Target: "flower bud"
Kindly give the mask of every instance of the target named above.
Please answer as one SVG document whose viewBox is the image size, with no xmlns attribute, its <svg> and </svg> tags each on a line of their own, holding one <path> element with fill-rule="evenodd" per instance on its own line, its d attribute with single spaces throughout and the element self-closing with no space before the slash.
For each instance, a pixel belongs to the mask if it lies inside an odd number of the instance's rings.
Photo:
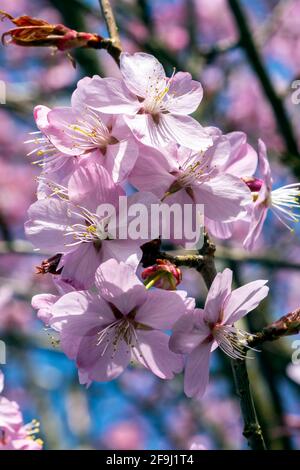
<svg viewBox="0 0 300 470">
<path fill-rule="evenodd" d="M 182 278 L 181 270 L 168 260 L 157 259 L 155 264 L 147 268 L 143 271 L 141 275 L 147 288 L 153 287 L 154 286 L 161 289 L 170 290 L 175 290 L 177 285 L 181 282 Z"/>
<path fill-rule="evenodd" d="M 15 18 L 9 14 L 1 10 L 0 11 L 0 16 L 2 19 L 7 18 L 18 27 L 6 31 L 2 36 L 2 44 L 8 44 L 12 43 L 21 46 L 52 46 L 61 51 L 79 47 L 96 47 L 103 39 L 102 37 L 96 34 L 75 31 L 61 24 L 51 24 L 43 20 L 31 17 L 26 15 Z"/>
</svg>

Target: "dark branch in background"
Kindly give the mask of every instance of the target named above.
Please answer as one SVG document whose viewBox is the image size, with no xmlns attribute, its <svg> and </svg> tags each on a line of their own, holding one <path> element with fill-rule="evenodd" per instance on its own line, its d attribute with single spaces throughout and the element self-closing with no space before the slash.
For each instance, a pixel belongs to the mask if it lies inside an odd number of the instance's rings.
<svg viewBox="0 0 300 470">
<path fill-rule="evenodd" d="M 300 175 L 300 157 L 297 142 L 286 110 L 281 100 L 274 89 L 272 82 L 265 67 L 261 56 L 255 44 L 242 6 L 240 0 L 227 0 L 236 23 L 236 26 L 240 34 L 240 44 L 244 51 L 256 75 L 259 80 L 273 110 L 277 123 L 278 128 L 280 131 L 285 143 L 287 153 L 283 156 L 283 160 L 289 163 L 295 174 L 299 177 Z"/>
<path fill-rule="evenodd" d="M 4 242 L 4 246 L 7 252 L 10 252 L 12 248 L 13 236 L 11 232 L 8 224 L 3 215 L 0 214 L 0 231 L 2 235 Z"/>
</svg>

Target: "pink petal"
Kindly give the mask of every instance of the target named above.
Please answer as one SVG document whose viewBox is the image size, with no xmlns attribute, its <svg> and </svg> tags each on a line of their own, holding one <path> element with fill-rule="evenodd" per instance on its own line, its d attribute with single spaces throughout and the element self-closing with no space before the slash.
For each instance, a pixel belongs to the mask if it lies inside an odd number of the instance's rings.
<svg viewBox="0 0 300 470">
<path fill-rule="evenodd" d="M 48 115 L 51 110 L 51 109 L 47 107 L 42 105 L 39 105 L 34 108 L 34 118 L 36 122 L 38 128 L 44 133 L 46 133 L 49 126 Z"/>
<path fill-rule="evenodd" d="M 146 298 L 147 293 L 145 287 L 137 277 L 133 269 L 123 262 L 119 263 L 114 259 L 110 259 L 101 265 L 97 271 L 95 280 L 96 286 L 102 298 L 112 303 L 124 314 L 131 312 L 134 308 L 143 303 Z"/>
<path fill-rule="evenodd" d="M 204 204 L 204 215 L 207 215 L 212 220 L 227 222 L 230 222 L 236 220 L 245 216 L 247 212 L 247 206 L 251 204 L 252 200 L 250 191 L 244 183 L 238 178 L 229 174 L 225 174 L 214 177 L 208 182 L 198 185 L 193 185 L 193 192 L 195 197 L 195 201 L 200 204 Z"/>
<path fill-rule="evenodd" d="M 73 126 L 79 126 L 77 123 L 77 117 L 72 109 L 67 107 L 58 107 L 50 111 L 48 115 L 49 126 L 47 130 L 47 135 L 50 140 L 57 149 L 66 154 L 75 156 L 84 153 L 86 150 L 94 148 L 94 145 L 90 142 L 90 138 L 83 133 L 73 128 Z M 78 136 L 82 140 L 85 145 L 81 146 L 77 140 Z"/>
<path fill-rule="evenodd" d="M 98 344 L 99 335 L 98 334 L 101 330 L 95 328 L 86 334 L 83 338 L 80 344 L 77 359 L 77 366 L 86 373 L 89 380 L 104 382 L 113 380 L 121 374 L 128 365 L 131 359 L 131 351 L 129 346 L 122 340 L 119 341 L 115 347 L 115 339 L 117 334 L 114 328 L 109 331 L 106 342 L 103 344 Z"/>
<path fill-rule="evenodd" d="M 266 219 L 268 211 L 268 207 L 264 204 L 257 200 L 254 206 L 251 218 L 250 225 L 250 229 L 244 241 L 243 246 L 248 250 L 253 250 L 254 247 L 262 231 L 264 223 Z"/>
<path fill-rule="evenodd" d="M 201 344 L 195 349 L 191 353 L 188 357 L 185 368 L 184 381 L 184 388 L 185 394 L 189 397 L 194 397 L 201 398 L 204 394 L 206 390 L 208 384 L 209 378 L 209 368 L 210 358 L 212 343 L 208 341 Z"/>
<path fill-rule="evenodd" d="M 265 284 L 269 281 L 263 280 L 258 280 L 249 283 L 233 291 L 227 299 L 225 303 L 224 312 L 224 323 L 229 324 L 233 324 L 248 313 L 257 307 L 261 301 L 268 295 L 269 288 Z"/>
<path fill-rule="evenodd" d="M 228 223 L 217 221 L 212 220 L 207 217 L 205 219 L 205 226 L 211 236 L 221 239 L 229 239 L 232 235 L 232 231 L 233 233 L 234 225 L 233 227 L 234 222 Z"/>
<path fill-rule="evenodd" d="M 162 332 L 158 331 L 148 331 L 136 330 L 138 339 L 138 348 L 134 349 L 135 358 L 143 365 L 151 370 L 154 374 L 163 379 L 171 379 L 174 377 L 174 373 L 180 373 L 183 367 L 183 359 L 181 355 L 173 353 L 169 348 L 168 344 L 169 340 L 169 336 Z"/>
<path fill-rule="evenodd" d="M 163 148 L 170 142 L 175 142 L 186 147 L 199 151 L 207 149 L 212 143 L 212 140 L 201 125 L 194 119 L 192 117 L 168 114 L 159 114 L 159 119 L 158 123 L 153 120 L 152 115 L 148 114 L 140 114 L 133 117 L 128 115 L 125 119 L 128 125 L 131 129 L 136 138 L 146 145 L 153 146 L 157 148 Z"/>
<path fill-rule="evenodd" d="M 50 294 L 41 294 L 39 295 L 35 295 L 32 299 L 32 307 L 38 311 L 37 315 L 39 319 L 45 323 L 45 325 L 49 325 L 50 321 L 52 317 L 52 308 L 53 304 L 60 298 L 58 296 Z"/>
<path fill-rule="evenodd" d="M 133 138 L 131 138 L 112 145 L 108 145 L 106 152 L 104 165 L 110 175 L 115 183 L 125 182 L 124 181 L 128 176 L 132 170 L 136 162 L 138 155 L 139 151 L 138 146 L 136 142 Z"/>
<path fill-rule="evenodd" d="M 189 353 L 210 336 L 210 329 L 204 321 L 204 310 L 200 309 L 196 309 L 193 313 L 185 314 L 177 321 L 173 327 L 173 332 L 171 336 L 169 344 L 170 348 L 173 352 L 180 353 L 184 354 Z"/>
<path fill-rule="evenodd" d="M 101 251 L 102 263 L 112 258 L 119 262 L 123 262 L 127 264 L 131 269 L 136 270 L 140 261 L 142 257 L 142 251 L 140 247 L 144 242 L 140 240 L 133 240 L 127 239 L 125 240 L 119 239 L 102 240 Z"/>
<path fill-rule="evenodd" d="M 131 184 L 140 190 L 153 192 L 155 194 L 159 197 L 163 197 L 162 196 L 175 180 L 174 176 L 169 173 L 170 166 L 168 161 L 164 154 L 157 149 L 140 144 L 140 154 L 135 165 L 133 170 L 129 176 L 129 180 Z"/>
<path fill-rule="evenodd" d="M 136 319 L 138 322 L 143 323 L 156 329 L 166 330 L 171 329 L 174 324 L 180 317 L 186 313 L 187 308 L 185 300 L 187 293 L 183 291 L 168 291 L 156 289 L 148 291 L 146 300 L 139 308 L 137 312 Z"/>
<path fill-rule="evenodd" d="M 64 200 L 56 198 L 50 198 L 37 201 L 31 205 L 28 211 L 29 219 L 25 224 L 25 232 L 28 239 L 38 248 L 54 253 L 63 253 L 69 251 L 73 248 L 67 246 L 68 242 L 67 237 L 65 237 L 65 233 L 68 227 L 76 223 L 81 222 L 81 219 L 70 210 L 71 208 L 69 204 Z"/>
<path fill-rule="evenodd" d="M 131 92 L 140 97 L 144 97 L 152 95 L 156 92 L 158 94 L 166 88 L 166 79 L 165 72 L 162 65 L 160 63 L 154 56 L 144 53 L 136 53 L 132 55 L 126 53 L 122 53 L 120 59 L 120 68 L 124 81 Z"/>
<path fill-rule="evenodd" d="M 225 301 L 231 291 L 232 279 L 232 271 L 227 268 L 221 273 L 219 272 L 216 276 L 208 292 L 205 304 L 204 311 L 204 315 L 207 322 L 213 325 L 218 322 L 222 321 L 223 307 Z"/>
<path fill-rule="evenodd" d="M 182 114 L 184 115 L 193 113 L 198 107 L 203 97 L 203 89 L 200 83 L 193 80 L 190 74 L 186 72 L 178 72 L 172 78 L 169 83 L 169 90 L 166 96 L 166 106 L 169 112 L 176 114 Z"/>
<path fill-rule="evenodd" d="M 117 206 L 119 200 L 119 196 L 124 195 L 125 193 L 120 186 L 115 185 L 111 177 L 105 168 L 99 164 L 92 162 L 89 165 L 83 166 L 76 170 L 70 179 L 68 187 L 68 191 L 69 197 L 72 202 L 90 210 L 92 212 L 96 212 L 97 207 L 102 204 L 110 204 Z"/>
<path fill-rule="evenodd" d="M 247 142 L 247 137 L 245 133 L 241 132 L 232 132 L 226 135 L 231 145 L 231 150 L 230 159 L 226 168 L 226 172 L 235 175 L 239 177 L 247 177 L 253 176 L 257 168 L 258 160 L 258 156 L 256 152 Z"/>
<path fill-rule="evenodd" d="M 140 107 L 140 104 L 137 99 L 136 96 L 129 92 L 123 81 L 115 78 L 100 78 L 99 76 L 95 76 L 88 81 L 84 79 L 78 82 L 77 88 L 72 97 L 72 105 L 74 108 L 79 110 L 83 103 L 86 106 L 104 113 L 119 114 L 126 114 L 131 115 L 136 113 Z"/>
<path fill-rule="evenodd" d="M 259 167 L 260 172 L 263 179 L 269 191 L 270 190 L 271 190 L 273 182 L 271 172 L 270 165 L 267 156 L 267 151 L 266 146 L 263 140 L 259 139 L 258 142 Z"/>
<path fill-rule="evenodd" d="M 94 283 L 96 271 L 100 264 L 102 259 L 102 250 L 97 250 L 92 242 L 87 243 L 82 243 L 74 250 L 64 256 L 62 261 L 63 269 L 61 276 L 64 281 L 77 289 L 89 289 Z"/>
</svg>

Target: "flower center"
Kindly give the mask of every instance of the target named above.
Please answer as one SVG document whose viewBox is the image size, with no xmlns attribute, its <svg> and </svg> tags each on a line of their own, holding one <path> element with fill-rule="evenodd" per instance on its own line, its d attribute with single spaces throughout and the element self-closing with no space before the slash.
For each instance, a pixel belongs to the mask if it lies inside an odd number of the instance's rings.
<svg viewBox="0 0 300 470">
<path fill-rule="evenodd" d="M 244 359 L 247 354 L 247 349 L 253 349 L 248 346 L 248 341 L 253 338 L 254 335 L 230 325 L 215 324 L 212 328 L 211 333 L 213 337 L 222 351 L 227 355 L 233 359 Z"/>
<path fill-rule="evenodd" d="M 113 347 L 111 357 L 113 359 L 122 341 L 124 341 L 128 347 L 125 353 L 130 354 L 132 349 L 134 349 L 143 357 L 140 351 L 136 331 L 137 329 L 152 330 L 152 328 L 147 325 L 140 323 L 135 320 L 136 313 L 135 309 L 127 315 L 122 314 L 113 304 L 109 304 L 112 311 L 116 319 L 116 320 L 101 330 L 98 334 L 97 346 L 102 346 L 101 356 L 104 355 L 111 344 Z"/>
<path fill-rule="evenodd" d="M 110 129 L 101 121 L 99 117 L 96 113 L 89 109 L 90 110 L 86 110 L 86 114 L 83 114 L 83 117 L 76 120 L 76 123 L 68 126 L 73 132 L 71 133 L 66 130 L 67 135 L 72 139 L 73 143 L 73 147 L 77 147 L 81 149 L 89 150 L 95 148 L 105 149 L 107 145 L 116 143 L 119 141 L 110 134 L 111 129 Z"/>
<path fill-rule="evenodd" d="M 198 154 L 192 154 L 176 172 L 170 173 L 177 178 L 176 179 L 169 188 L 166 192 L 162 200 L 163 200 L 168 196 L 175 193 L 181 189 L 185 189 L 189 195 L 192 195 L 192 186 L 196 184 L 199 185 L 204 183 L 208 181 L 216 174 L 217 170 L 216 166 L 210 166 L 209 159 L 205 154 L 200 153 Z M 195 161 L 196 157 L 198 159 Z"/>
</svg>

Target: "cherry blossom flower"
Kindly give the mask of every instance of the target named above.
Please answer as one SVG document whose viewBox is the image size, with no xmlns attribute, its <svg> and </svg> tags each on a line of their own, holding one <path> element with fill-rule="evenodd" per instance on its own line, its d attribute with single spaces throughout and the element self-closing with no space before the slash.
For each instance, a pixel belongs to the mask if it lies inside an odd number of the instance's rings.
<svg viewBox="0 0 300 470">
<path fill-rule="evenodd" d="M 40 439 L 35 439 L 35 435 L 39 432 L 39 423 L 35 420 L 28 424 L 24 425 L 23 417 L 18 404 L 0 395 L 0 450 L 41 450 L 43 444 Z M 2 393 L 4 385 L 4 375 L 0 369 L 0 394 Z"/>
<path fill-rule="evenodd" d="M 133 167 L 138 155 L 138 147 L 132 135 L 130 130 L 121 116 L 112 115 L 100 113 L 86 106 L 85 102 L 81 100 L 81 95 L 75 92 L 72 97 L 72 107 L 59 107 L 52 110 L 44 106 L 37 106 L 34 111 L 34 116 L 43 136 L 40 140 L 39 154 L 43 153 L 50 159 L 63 161 L 63 156 L 85 156 L 92 157 L 105 166 L 115 182 L 123 181 Z"/>
<path fill-rule="evenodd" d="M 221 138 L 204 153 L 197 153 L 186 148 L 173 145 L 169 146 L 163 153 L 147 146 L 140 150 L 141 154 L 129 178 L 130 182 L 137 188 L 152 192 L 161 198 L 163 202 L 170 205 L 177 203 L 181 205 L 188 204 L 204 204 L 205 225 L 209 231 L 213 222 L 227 223 L 244 217 L 247 213 L 247 207 L 252 201 L 250 191 L 240 177 L 224 172 L 224 164 L 222 160 L 228 159 L 230 152 L 229 141 L 225 138 Z"/>
<path fill-rule="evenodd" d="M 79 81 L 77 90 L 74 95 L 80 101 L 93 110 L 111 114 L 121 114 L 137 139 L 147 145 L 158 147 L 164 147 L 169 142 L 175 142 L 198 151 L 207 149 L 211 145 L 212 140 L 203 127 L 188 114 L 195 112 L 202 99 L 203 93 L 201 84 L 191 79 L 191 74 L 182 72 L 174 73 L 171 78 L 166 77 L 164 69 L 154 56 L 143 53 L 136 53 L 132 55 L 122 52 L 120 60 L 120 68 L 123 80 L 108 78 L 103 79 L 97 76 L 91 78 L 87 77 Z"/>
<path fill-rule="evenodd" d="M 295 183 L 284 186 L 274 190 L 272 189 L 273 183 L 270 166 L 268 160 L 266 147 L 263 141 L 259 140 L 258 144 L 260 173 L 263 179 L 256 179 L 249 182 L 249 186 L 252 191 L 252 195 L 254 200 L 254 204 L 251 216 L 250 227 L 248 234 L 244 242 L 245 248 L 252 250 L 260 235 L 269 210 L 270 209 L 277 219 L 291 231 L 293 231 L 289 224 L 295 222 L 299 222 L 299 211 L 300 183 Z"/>
<path fill-rule="evenodd" d="M 29 209 L 29 219 L 25 225 L 26 236 L 38 248 L 49 252 L 63 254 L 58 269 L 62 267 L 62 278 L 77 288 L 88 288 L 93 284 L 95 271 L 102 261 L 112 258 L 129 263 L 132 267 L 136 268 L 142 255 L 139 246 L 146 241 L 117 238 L 119 225 L 116 226 L 116 237 L 112 236 L 108 231 L 110 219 L 109 215 L 96 213 L 101 204 L 109 204 L 118 210 L 119 196 L 124 196 L 124 191 L 118 186 L 114 184 L 106 170 L 100 165 L 93 163 L 87 168 L 79 168 L 71 177 L 67 188 L 54 188 L 54 192 L 60 197 L 45 198 L 35 202 Z M 128 204 L 142 202 L 150 205 L 158 200 L 149 193 L 138 193 L 127 198 Z"/>
<path fill-rule="evenodd" d="M 215 155 L 214 162 L 221 174 L 229 174 L 241 179 L 249 186 L 248 182 L 252 180 L 257 168 L 258 160 L 258 156 L 253 147 L 248 144 L 245 132 L 236 131 L 223 135 L 219 129 L 210 126 L 209 132 L 214 141 L 214 145 L 219 146 L 221 142 L 227 142 L 226 146 L 227 151 L 219 152 Z M 232 239 L 239 238 L 241 242 L 244 238 L 239 232 L 247 233 L 250 221 L 253 202 L 246 207 L 247 213 L 244 214 L 242 219 L 233 222 L 225 223 L 214 220 L 209 221 L 209 230 L 211 235 L 220 239 Z"/>
<path fill-rule="evenodd" d="M 252 335 L 235 327 L 234 323 L 258 306 L 261 300 L 267 296 L 268 290 L 265 280 L 258 280 L 247 284 L 231 292 L 232 272 L 229 268 L 222 272 L 217 274 L 207 296 L 204 309 L 195 309 L 193 313 L 189 313 L 180 318 L 174 326 L 170 342 L 171 350 L 178 353 L 187 354 L 187 360 L 185 368 L 184 385 L 185 393 L 190 397 L 194 396 L 201 398 L 205 392 L 209 377 L 209 365 L 211 353 L 218 347 L 231 358 L 240 359 L 245 357 L 245 347 L 247 347 L 247 339 Z"/>
<path fill-rule="evenodd" d="M 169 336 L 164 332 L 170 330 L 175 322 L 189 309 L 193 308 L 194 300 L 186 298 L 186 293 L 179 291 L 147 290 L 137 277 L 130 266 L 111 259 L 101 265 L 96 272 L 96 293 L 91 293 L 87 291 L 79 291 L 67 293 L 54 304 L 51 310 L 52 317 L 50 323 L 53 328 L 60 331 L 60 343 L 63 350 L 69 358 L 75 360 L 81 374 L 89 381 L 109 381 L 120 375 L 132 360 L 137 361 L 162 379 L 172 379 L 174 372 L 180 372 L 183 364 L 181 356 L 170 351 L 168 346 Z"/>
</svg>

